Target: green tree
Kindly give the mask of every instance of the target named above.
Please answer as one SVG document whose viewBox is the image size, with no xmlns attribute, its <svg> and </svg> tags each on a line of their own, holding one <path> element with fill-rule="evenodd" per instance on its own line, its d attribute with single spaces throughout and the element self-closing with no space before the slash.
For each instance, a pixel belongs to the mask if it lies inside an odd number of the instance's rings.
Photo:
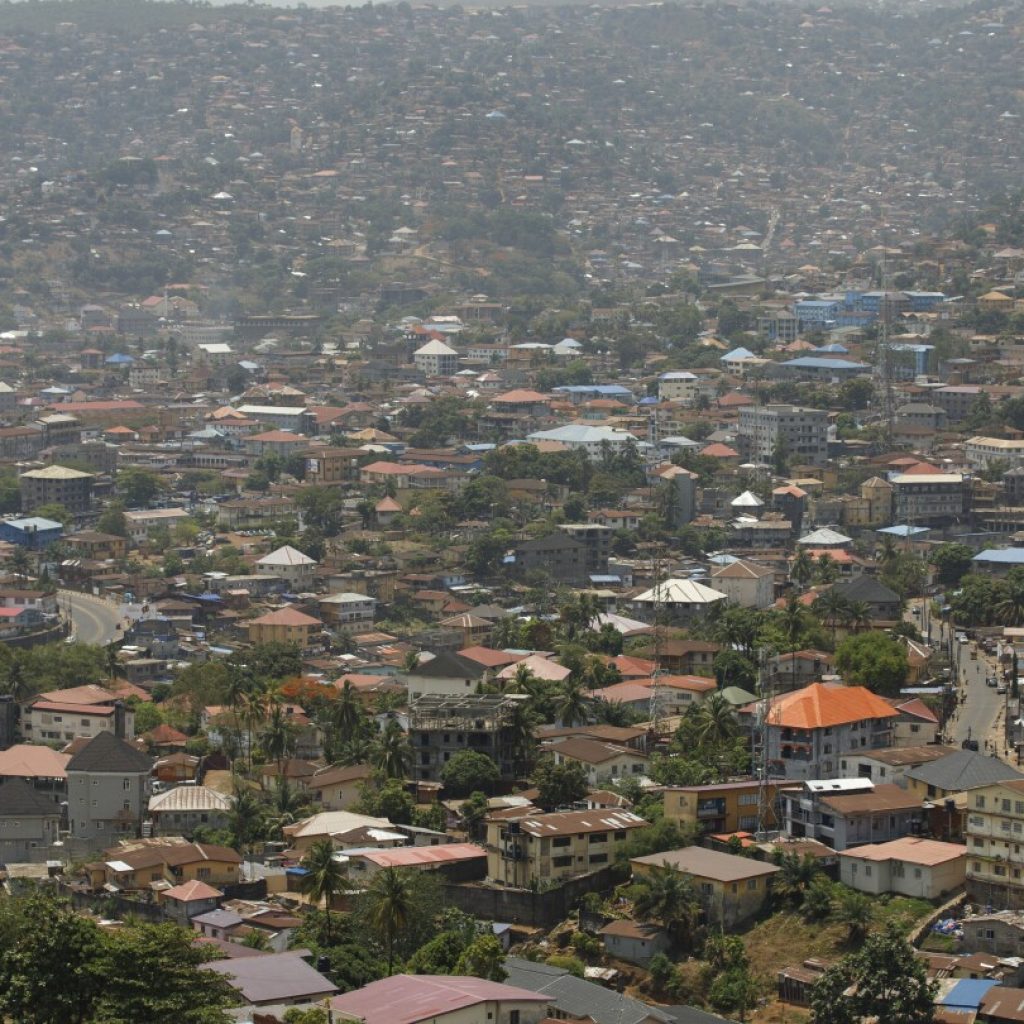
<svg viewBox="0 0 1024 1024">
<path fill-rule="evenodd" d="M 834 919 L 847 927 L 849 942 L 861 941 L 869 930 L 872 918 L 872 904 L 868 896 L 856 890 L 842 888 L 836 897 L 834 908 Z"/>
<path fill-rule="evenodd" d="M 691 880 L 684 874 L 666 865 L 662 867 L 653 867 L 651 871 L 641 876 L 634 884 L 634 913 L 641 921 L 652 921 L 660 924 L 677 940 L 690 933 L 695 923 L 699 909 L 699 901 Z"/>
<path fill-rule="evenodd" d="M 497 937 L 492 934 L 486 934 L 477 937 L 463 952 L 458 961 L 454 974 L 465 976 L 472 976 L 496 982 L 503 982 L 508 976 L 503 964 L 505 954 Z"/>
<path fill-rule="evenodd" d="M 380 771 L 386 778 L 404 779 L 411 769 L 412 761 L 412 751 L 407 737 L 397 720 L 391 718 L 381 734 L 374 750 L 372 762 L 376 770 Z"/>
<path fill-rule="evenodd" d="M 578 762 L 567 761 L 557 765 L 551 755 L 544 755 L 539 760 L 530 779 L 531 784 L 538 789 L 537 804 L 546 810 L 551 810 L 557 807 L 569 806 L 585 797 L 588 790 L 586 769 Z"/>
<path fill-rule="evenodd" d="M 452 797 L 466 796 L 475 791 L 491 792 L 500 779 L 500 771 L 493 759 L 478 751 L 464 750 L 455 753 L 442 769 L 441 780 L 444 784 L 446 792 Z"/>
<path fill-rule="evenodd" d="M 174 924 L 134 924 L 110 932 L 106 937 L 98 971 L 102 987 L 93 1020 L 96 1024 L 179 1024 L 225 1024 L 227 1018 L 223 1010 L 237 1001 L 236 992 L 224 976 L 202 968 L 215 954 L 193 941 L 195 934 Z"/>
<path fill-rule="evenodd" d="M 587 722 L 589 706 L 591 702 L 588 692 L 581 682 L 569 677 L 564 682 L 560 693 L 556 700 L 555 713 L 559 722 L 566 726 Z"/>
<path fill-rule="evenodd" d="M 117 476 L 117 486 L 127 505 L 133 507 L 145 507 L 164 489 L 163 481 L 153 472 L 137 467 L 132 467 L 119 472 Z"/>
<path fill-rule="evenodd" d="M 787 901 L 796 906 L 802 903 L 806 892 L 820 874 L 821 868 L 817 858 L 810 854 L 806 854 L 802 857 L 795 853 L 783 853 L 777 861 L 780 871 L 775 877 L 772 890 L 774 896 Z"/>
<path fill-rule="evenodd" d="M 932 1024 L 935 1016 L 934 1000 L 939 985 L 928 980 L 925 964 L 893 926 L 884 932 L 869 936 L 861 948 L 827 970 L 811 991 L 812 1024 L 855 1024 L 859 1021 L 873 1019 L 890 1024 Z"/>
<path fill-rule="evenodd" d="M 937 546 L 930 556 L 930 561 L 936 570 L 936 581 L 945 586 L 957 587 L 963 577 L 971 568 L 973 553 L 972 549 L 966 545 L 958 542 L 947 542 Z"/>
<path fill-rule="evenodd" d="M 366 892 L 366 918 L 370 926 L 385 946 L 387 962 L 387 976 L 391 975 L 395 957 L 395 945 L 397 937 L 408 928 L 416 912 L 415 898 L 416 894 L 412 875 L 409 871 L 388 867 L 376 874 Z"/>
<path fill-rule="evenodd" d="M 411 824 L 415 810 L 415 802 L 411 794 L 407 792 L 401 779 L 387 779 L 379 777 L 361 787 L 359 801 L 356 807 L 358 812 L 369 816 L 385 818 L 395 824 Z"/>
<path fill-rule="evenodd" d="M 83 1024 L 93 1020 L 93 1007 L 105 982 L 97 968 L 102 951 L 102 934 L 94 921 L 76 914 L 65 902 L 41 892 L 14 903 L 13 925 L 0 947 L 0 1011 L 8 1020 L 33 1024 Z"/>
<path fill-rule="evenodd" d="M 317 906 L 324 904 L 327 943 L 330 944 L 331 930 L 331 905 L 335 898 L 348 887 L 341 863 L 335 857 L 335 849 L 329 837 L 316 841 L 300 863 L 307 873 L 301 878 L 301 891 L 308 895 Z"/>
<path fill-rule="evenodd" d="M 96 524 L 96 531 L 122 537 L 127 537 L 127 522 L 122 508 L 116 505 L 108 508 L 101 514 Z"/>
<path fill-rule="evenodd" d="M 905 683 L 908 670 L 908 659 L 906 647 L 887 634 L 879 631 L 867 631 L 848 636 L 837 647 L 835 657 L 836 668 L 847 684 L 865 686 L 881 695 L 896 696 Z"/>
</svg>

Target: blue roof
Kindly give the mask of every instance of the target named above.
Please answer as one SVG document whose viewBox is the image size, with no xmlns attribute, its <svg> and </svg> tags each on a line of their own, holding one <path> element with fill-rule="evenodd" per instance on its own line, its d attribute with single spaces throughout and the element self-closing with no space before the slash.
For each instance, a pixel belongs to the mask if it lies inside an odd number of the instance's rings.
<svg viewBox="0 0 1024 1024">
<path fill-rule="evenodd" d="M 878 529 L 874 532 L 895 536 L 904 537 L 911 537 L 930 532 L 929 528 L 923 527 L 915 527 L 907 525 L 895 525 L 890 527 Z"/>
<path fill-rule="evenodd" d="M 799 368 L 833 369 L 838 370 L 847 369 L 867 370 L 871 368 L 866 364 L 835 358 L 809 356 L 796 358 L 782 364 L 783 366 Z"/>
<path fill-rule="evenodd" d="M 816 348 L 814 351 L 820 354 L 848 354 L 850 350 L 838 343 L 832 343 L 827 345 Z"/>
<path fill-rule="evenodd" d="M 654 396 L 648 396 L 641 399 L 638 404 L 641 406 L 653 405 L 659 403 L 659 399 Z"/>
<path fill-rule="evenodd" d="M 798 307 L 806 308 L 810 307 L 815 308 L 826 308 L 835 306 L 838 304 L 838 300 L 832 299 L 834 300 L 803 300 L 797 303 Z"/>
<path fill-rule="evenodd" d="M 31 530 L 42 531 L 59 530 L 63 529 L 63 524 L 59 522 L 50 520 L 46 518 L 35 516 L 6 520 L 5 523 L 15 529 L 21 530 L 26 532 Z"/>
<path fill-rule="evenodd" d="M 962 979 L 957 981 L 947 993 L 937 1000 L 938 1004 L 946 1008 L 977 1011 L 983 999 L 990 989 L 998 984 L 997 980 L 983 979 Z"/>
<path fill-rule="evenodd" d="M 553 391 L 575 394 L 622 395 L 632 395 L 629 389 L 621 385 L 609 384 L 602 385 L 568 385 L 555 387 Z"/>
<path fill-rule="evenodd" d="M 720 357 L 720 361 L 731 360 L 751 359 L 756 358 L 753 352 L 744 347 L 740 346 L 727 353 Z"/>
<path fill-rule="evenodd" d="M 105 363 L 110 364 L 125 365 L 135 362 L 134 357 L 121 353 L 116 353 L 106 358 Z"/>
<path fill-rule="evenodd" d="M 985 549 L 974 556 L 972 560 L 997 564 L 1024 565 L 1024 548 L 1018 547 L 1012 547 L 1001 549 Z"/>
</svg>

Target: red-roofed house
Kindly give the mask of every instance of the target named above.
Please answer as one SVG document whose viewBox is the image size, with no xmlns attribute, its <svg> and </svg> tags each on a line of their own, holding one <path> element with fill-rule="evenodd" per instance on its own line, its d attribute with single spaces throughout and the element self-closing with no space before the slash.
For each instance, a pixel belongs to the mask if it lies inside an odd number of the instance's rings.
<svg viewBox="0 0 1024 1024">
<path fill-rule="evenodd" d="M 291 607 L 286 607 L 251 620 L 248 624 L 249 639 L 251 643 L 261 644 L 274 642 L 287 643 L 297 643 L 303 649 L 310 647 L 314 638 L 322 629 L 322 622 Z"/>
</svg>

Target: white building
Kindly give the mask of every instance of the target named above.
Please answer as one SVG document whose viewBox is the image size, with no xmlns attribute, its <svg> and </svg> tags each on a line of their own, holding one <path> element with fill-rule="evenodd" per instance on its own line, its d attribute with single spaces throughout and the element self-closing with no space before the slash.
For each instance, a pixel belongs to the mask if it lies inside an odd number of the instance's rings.
<svg viewBox="0 0 1024 1024">
<path fill-rule="evenodd" d="M 715 603 L 728 600 L 726 594 L 692 580 L 675 578 L 666 580 L 635 597 L 632 603 L 634 611 L 642 617 L 651 619 L 659 605 L 673 621 L 693 619 L 704 613 Z"/>
<path fill-rule="evenodd" d="M 763 406 L 751 406 L 740 408 L 738 434 L 743 453 L 753 461 L 770 462 L 775 454 L 781 450 L 794 463 L 824 464 L 828 457 L 828 411 L 779 404 Z"/>
<path fill-rule="evenodd" d="M 315 570 L 318 564 L 315 560 L 289 545 L 285 545 L 259 559 L 256 563 L 259 572 L 275 576 L 285 581 L 292 591 L 307 591 L 313 586 Z"/>
<path fill-rule="evenodd" d="M 451 376 L 458 372 L 459 355 L 455 350 L 445 343 L 436 339 L 430 341 L 415 351 L 413 358 L 415 366 L 428 377 Z"/>
<path fill-rule="evenodd" d="M 967 848 L 962 845 L 909 836 L 884 843 L 862 845 L 839 853 L 840 881 L 849 887 L 874 895 L 892 893 L 925 900 L 940 900 L 965 885 Z"/>
<path fill-rule="evenodd" d="M 343 592 L 324 596 L 319 599 L 320 616 L 325 623 L 345 625 L 361 623 L 372 624 L 375 616 L 376 599 L 367 595 L 353 592 Z"/>
<path fill-rule="evenodd" d="M 631 444 L 642 450 L 648 446 L 646 442 L 642 442 L 627 430 L 603 426 L 590 426 L 582 424 L 568 424 L 555 428 L 534 432 L 528 435 L 527 440 L 532 442 L 545 441 L 557 441 L 572 449 L 582 449 L 589 457 L 599 457 L 605 445 L 609 445 L 613 450 L 625 447 Z"/>
<path fill-rule="evenodd" d="M 151 530 L 164 527 L 171 531 L 177 523 L 189 518 L 189 512 L 183 508 L 167 508 L 130 511 L 124 513 L 129 538 L 135 545 L 146 541 Z"/>
<path fill-rule="evenodd" d="M 1024 465 L 1024 439 L 1010 439 L 981 436 L 973 436 L 964 443 L 964 453 L 967 464 L 974 470 L 985 470 L 991 462 L 1005 463 L 1007 469 L 1015 468 Z"/>
<path fill-rule="evenodd" d="M 746 607 L 762 609 L 769 607 L 775 600 L 774 571 L 770 568 L 746 561 L 739 560 L 717 569 L 711 574 L 711 581 L 715 589 L 726 595 L 733 603 Z"/>
</svg>

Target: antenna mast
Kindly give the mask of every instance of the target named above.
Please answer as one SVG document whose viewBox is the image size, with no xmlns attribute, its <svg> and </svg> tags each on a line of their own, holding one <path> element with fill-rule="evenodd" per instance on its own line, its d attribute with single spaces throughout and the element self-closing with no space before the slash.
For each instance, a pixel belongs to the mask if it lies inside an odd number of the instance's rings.
<svg viewBox="0 0 1024 1024">
<path fill-rule="evenodd" d="M 894 383 L 895 370 L 889 332 L 888 278 L 885 247 L 883 238 L 880 273 L 879 326 L 877 353 L 877 363 L 881 393 L 886 445 L 891 446 L 894 437 L 895 417 L 895 406 Z"/>
<path fill-rule="evenodd" d="M 759 720 L 760 742 L 760 751 L 755 751 L 756 769 L 758 773 L 757 835 L 758 840 L 766 840 L 769 830 L 769 819 L 775 819 L 770 781 L 769 726 L 773 717 L 777 715 L 779 710 L 774 707 L 774 691 L 770 675 L 767 670 L 767 651 L 762 647 L 759 652 L 759 676 L 758 685 L 761 696 Z"/>
</svg>

